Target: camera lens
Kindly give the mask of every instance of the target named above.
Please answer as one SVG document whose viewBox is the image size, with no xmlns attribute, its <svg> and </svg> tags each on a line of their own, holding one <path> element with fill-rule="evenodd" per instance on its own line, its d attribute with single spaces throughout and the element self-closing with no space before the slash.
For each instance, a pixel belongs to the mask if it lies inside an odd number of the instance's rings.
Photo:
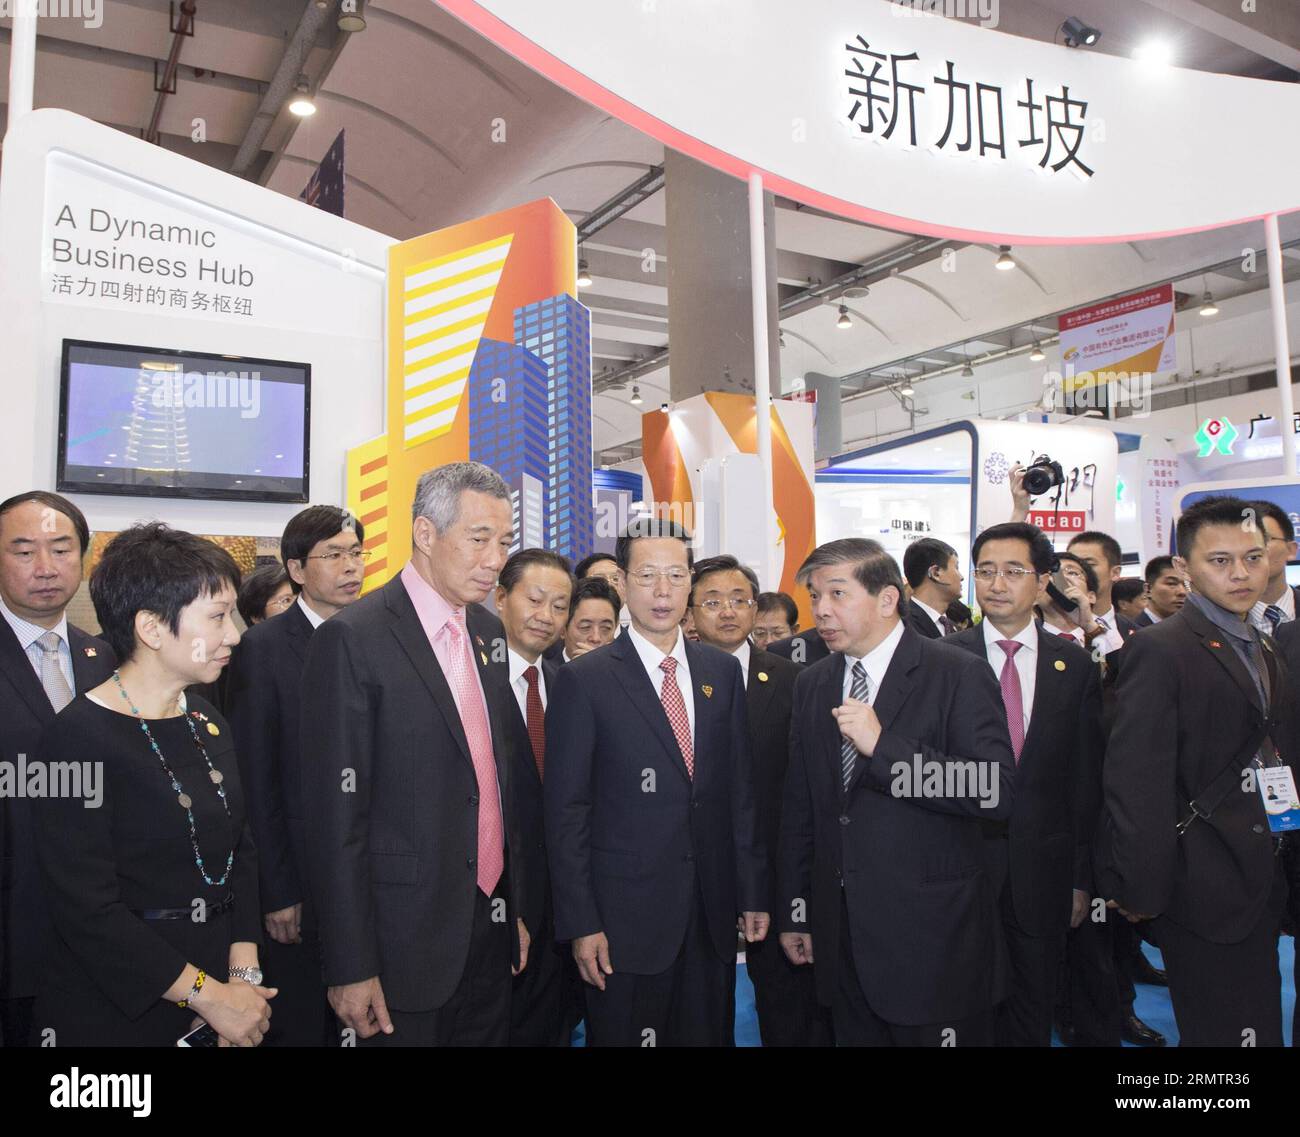
<svg viewBox="0 0 1300 1137">
<path fill-rule="evenodd" d="M 1024 475 L 1023 484 L 1026 490 L 1033 496 L 1041 495 L 1051 488 L 1052 484 L 1051 472 L 1040 467 L 1029 469 Z"/>
</svg>

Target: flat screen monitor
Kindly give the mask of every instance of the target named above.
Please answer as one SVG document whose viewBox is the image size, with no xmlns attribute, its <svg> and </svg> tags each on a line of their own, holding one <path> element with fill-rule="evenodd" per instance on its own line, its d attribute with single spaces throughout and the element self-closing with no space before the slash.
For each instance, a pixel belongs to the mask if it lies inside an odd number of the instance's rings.
<svg viewBox="0 0 1300 1137">
<path fill-rule="evenodd" d="M 57 486 L 60 491 L 123 495 L 299 503 L 309 501 L 310 364 L 64 339 L 61 372 Z"/>
</svg>

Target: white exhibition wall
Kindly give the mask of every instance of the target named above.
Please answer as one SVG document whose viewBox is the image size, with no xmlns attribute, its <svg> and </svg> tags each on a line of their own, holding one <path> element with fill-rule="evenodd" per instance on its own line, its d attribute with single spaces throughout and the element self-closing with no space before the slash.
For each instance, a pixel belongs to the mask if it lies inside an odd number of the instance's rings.
<svg viewBox="0 0 1300 1137">
<path fill-rule="evenodd" d="M 393 239 L 68 112 L 43 108 L 24 117 L 6 135 L 0 193 L 0 348 L 4 362 L 4 444 L 0 451 L 0 495 L 55 486 L 60 362 L 64 338 L 309 363 L 312 367 L 310 498 L 317 503 L 342 503 L 347 448 L 384 430 L 384 305 L 386 254 Z M 300 505 L 71 494 L 96 530 L 114 530 L 150 517 L 201 533 L 276 537 Z"/>
</svg>

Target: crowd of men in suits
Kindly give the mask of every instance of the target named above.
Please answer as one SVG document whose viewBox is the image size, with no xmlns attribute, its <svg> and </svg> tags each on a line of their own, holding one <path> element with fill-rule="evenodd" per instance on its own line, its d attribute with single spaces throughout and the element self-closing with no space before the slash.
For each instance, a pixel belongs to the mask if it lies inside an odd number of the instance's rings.
<svg viewBox="0 0 1300 1137">
<path fill-rule="evenodd" d="M 798 607 L 730 555 L 694 561 L 690 534 L 670 521 L 646 517 L 578 566 L 543 548 L 515 551 L 509 489 L 489 467 L 461 462 L 427 472 L 416 489 L 409 563 L 364 597 L 364 527 L 340 508 L 314 505 L 291 519 L 280 542 L 283 565 L 248 578 L 239 606 L 249 627 L 213 700 L 232 724 L 258 859 L 265 982 L 278 988 L 267 1045 L 567 1045 L 580 1021 L 590 1046 L 731 1045 L 738 950 L 744 951 L 764 1045 L 1049 1045 L 1054 1027 L 1072 1045 L 1163 1044 L 1133 1012 L 1134 982 L 1167 982 L 1184 1044 L 1282 1044 L 1277 940 L 1287 918 L 1295 858 L 1281 807 L 1300 751 L 1300 636 L 1284 567 L 1297 553 L 1291 519 L 1276 506 L 1215 497 L 1191 506 L 1177 523 L 1177 555 L 1150 561 L 1140 593 L 1123 587 L 1120 546 L 1107 533 L 1080 533 L 1065 552 L 1020 518 L 981 531 L 969 553 L 980 622 L 965 627 L 961 554 L 932 537 L 911 543 L 900 567 L 876 541 L 852 537 L 818 546 L 799 570 L 814 624 L 800 633 Z M 28 753 L 62 706 L 112 673 L 112 651 L 66 621 L 90 538 L 84 516 L 62 497 L 33 491 L 0 504 L 0 760 Z M 0 1023 L 8 1046 L 27 1042 L 47 926 L 24 801 L 0 800 Z M 1140 948 L 1144 938 L 1162 949 L 1166 972 L 1155 971 Z"/>
</svg>

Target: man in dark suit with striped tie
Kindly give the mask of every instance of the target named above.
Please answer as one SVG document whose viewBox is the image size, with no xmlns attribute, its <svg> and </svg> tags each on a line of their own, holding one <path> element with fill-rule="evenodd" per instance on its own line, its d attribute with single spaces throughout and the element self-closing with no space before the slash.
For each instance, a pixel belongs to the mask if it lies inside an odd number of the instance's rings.
<svg viewBox="0 0 1300 1137">
<path fill-rule="evenodd" d="M 0 683 L 0 760 L 18 769 L 21 762 L 32 761 L 40 731 L 79 693 L 99 685 L 111 675 L 115 662 L 109 646 L 66 621 L 66 607 L 78 589 L 91 533 L 83 513 L 65 497 L 42 491 L 31 491 L 0 502 Z M 28 1046 L 32 1033 L 31 1018 L 49 922 L 37 864 L 29 798 L 7 794 L 0 799 L 0 1034 L 8 1047 Z"/>
<path fill-rule="evenodd" d="M 757 836 L 744 684 L 737 660 L 710 646 L 686 642 L 680 627 L 691 589 L 690 537 L 679 525 L 658 519 L 643 519 L 619 538 L 615 555 L 626 574 L 630 625 L 624 636 L 561 667 L 547 714 L 545 801 L 546 836 L 555 905 L 557 939 L 569 941 L 585 985 L 588 1037 L 592 1046 L 730 1045 L 733 1041 L 737 921 L 749 943 L 764 938 L 769 925 L 767 868 Z"/>
</svg>

